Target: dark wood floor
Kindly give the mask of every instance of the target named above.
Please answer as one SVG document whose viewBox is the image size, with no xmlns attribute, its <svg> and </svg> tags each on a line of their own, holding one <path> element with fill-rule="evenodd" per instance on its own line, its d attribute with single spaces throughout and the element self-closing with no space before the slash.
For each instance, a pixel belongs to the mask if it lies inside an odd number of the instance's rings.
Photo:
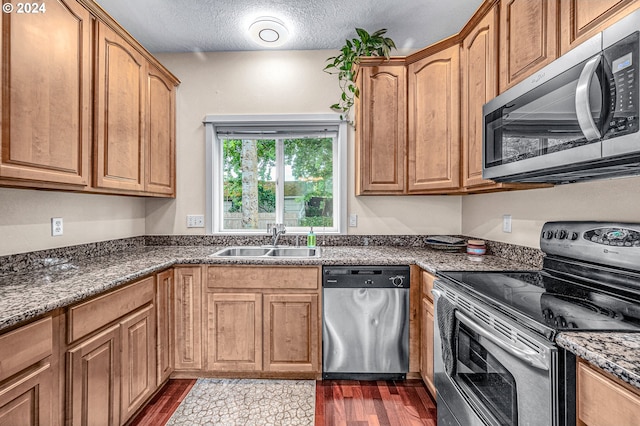
<svg viewBox="0 0 640 426">
<path fill-rule="evenodd" d="M 328 381 L 318 381 L 316 385 L 316 403 L 315 424 L 319 426 L 323 425 L 340 426 L 398 426 L 421 425 L 436 426 L 436 406 L 421 380 L 393 381 L 356 381 L 330 380 Z M 171 380 L 134 420 L 130 425 L 145 426 L 156 426 L 165 424 L 194 384 L 196 380 Z"/>
</svg>

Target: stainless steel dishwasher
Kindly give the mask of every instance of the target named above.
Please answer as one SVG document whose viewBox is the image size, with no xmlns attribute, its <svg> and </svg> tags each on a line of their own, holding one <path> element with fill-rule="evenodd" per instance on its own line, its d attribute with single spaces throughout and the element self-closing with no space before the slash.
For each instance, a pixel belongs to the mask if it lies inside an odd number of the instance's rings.
<svg viewBox="0 0 640 426">
<path fill-rule="evenodd" d="M 323 379 L 353 379 L 362 380 L 405 379 L 409 364 L 409 297 L 410 271 L 408 266 L 332 266 L 323 268 Z"/>
</svg>

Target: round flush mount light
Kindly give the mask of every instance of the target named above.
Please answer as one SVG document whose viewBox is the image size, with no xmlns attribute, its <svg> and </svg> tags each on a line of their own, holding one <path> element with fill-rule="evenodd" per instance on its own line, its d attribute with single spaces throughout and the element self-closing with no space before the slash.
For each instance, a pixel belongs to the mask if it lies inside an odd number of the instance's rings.
<svg viewBox="0 0 640 426">
<path fill-rule="evenodd" d="M 249 27 L 249 31 L 253 40 L 260 45 L 267 47 L 277 47 L 282 45 L 287 40 L 289 33 L 283 22 L 277 18 L 271 17 L 259 17 Z"/>
</svg>

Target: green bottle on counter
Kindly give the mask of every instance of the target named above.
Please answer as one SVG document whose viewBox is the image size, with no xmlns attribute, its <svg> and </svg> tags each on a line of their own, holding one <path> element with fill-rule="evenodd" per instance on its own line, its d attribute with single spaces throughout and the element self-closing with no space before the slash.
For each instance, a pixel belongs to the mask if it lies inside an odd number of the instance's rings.
<svg viewBox="0 0 640 426">
<path fill-rule="evenodd" d="M 313 231 L 313 227 L 311 227 L 309 232 L 307 236 L 307 247 L 312 248 L 316 247 L 316 236 Z"/>
</svg>

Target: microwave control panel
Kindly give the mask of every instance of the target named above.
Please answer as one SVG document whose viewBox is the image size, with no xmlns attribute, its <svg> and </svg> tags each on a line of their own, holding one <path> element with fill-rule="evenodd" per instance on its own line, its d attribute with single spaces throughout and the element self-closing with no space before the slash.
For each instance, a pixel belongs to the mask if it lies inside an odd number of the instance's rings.
<svg viewBox="0 0 640 426">
<path fill-rule="evenodd" d="M 610 109 L 611 113 L 606 128 L 605 139 L 637 132 L 639 127 L 639 71 L 639 52 L 640 48 L 639 31 L 604 50 L 604 56 L 606 72 L 608 80 Z"/>
</svg>

